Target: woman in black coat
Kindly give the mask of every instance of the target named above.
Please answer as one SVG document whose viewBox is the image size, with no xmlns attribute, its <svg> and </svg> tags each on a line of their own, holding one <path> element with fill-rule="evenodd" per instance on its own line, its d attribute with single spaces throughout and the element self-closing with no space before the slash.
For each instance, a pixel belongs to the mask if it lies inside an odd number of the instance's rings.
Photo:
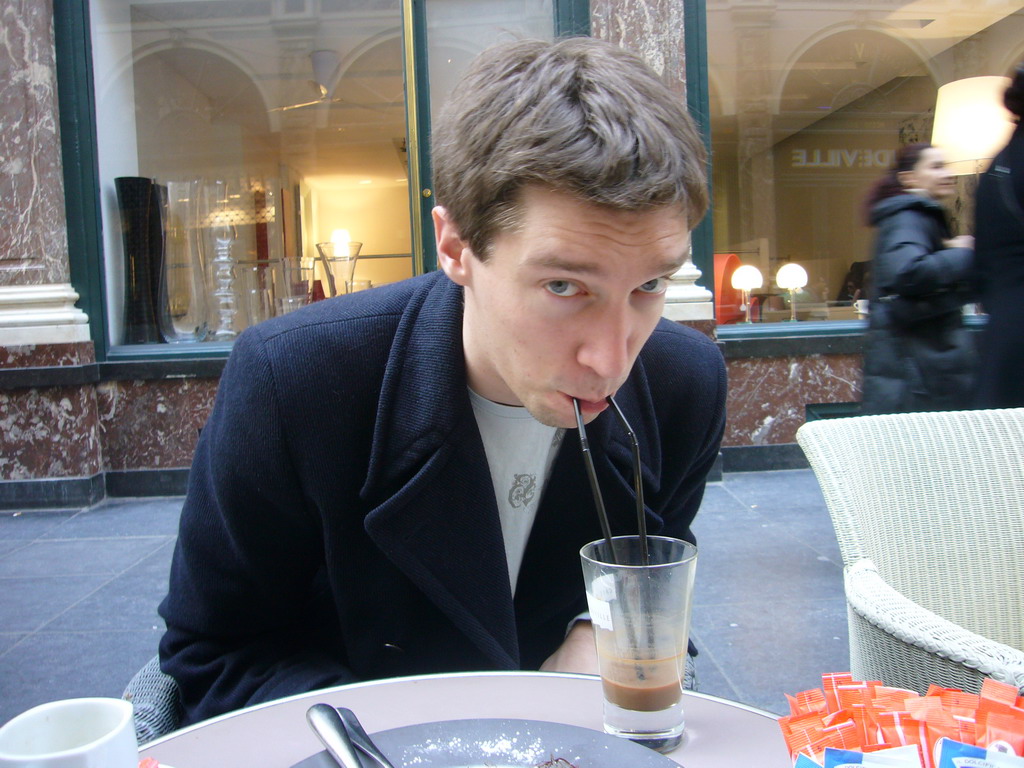
<svg viewBox="0 0 1024 768">
<path fill-rule="evenodd" d="M 976 207 L 977 287 L 982 308 L 990 317 L 981 338 L 978 388 L 975 405 L 988 408 L 1024 406 L 1024 314 L 1021 307 L 1024 296 L 1024 127 L 1020 119 L 1024 113 L 1024 63 L 1018 67 L 1014 78 L 1004 97 L 1005 106 L 1017 117 L 1017 126 L 1008 144 L 995 158 L 979 184 Z"/>
<path fill-rule="evenodd" d="M 893 167 L 872 189 L 864 202 L 867 222 L 878 229 L 869 290 L 870 312 L 864 355 L 863 410 L 866 414 L 965 408 L 970 404 L 974 364 L 970 338 L 962 320 L 962 305 L 972 300 L 967 281 L 973 262 L 973 237 L 951 237 L 942 201 L 955 194 L 953 178 L 945 167 L 941 150 L 924 143 L 900 148 Z"/>
</svg>

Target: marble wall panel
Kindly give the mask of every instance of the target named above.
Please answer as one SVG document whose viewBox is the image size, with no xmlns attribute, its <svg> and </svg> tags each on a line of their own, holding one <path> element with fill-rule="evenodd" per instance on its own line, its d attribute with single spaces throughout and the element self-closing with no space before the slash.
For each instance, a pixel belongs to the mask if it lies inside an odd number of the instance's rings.
<svg viewBox="0 0 1024 768">
<path fill-rule="evenodd" d="M 729 383 L 727 402 L 727 423 L 723 446 L 743 446 L 794 443 L 796 430 L 805 422 L 805 404 L 853 402 L 860 400 L 861 382 L 861 355 L 811 355 L 795 357 L 739 358 L 727 360 Z"/>
<path fill-rule="evenodd" d="M 46 344 L 0 347 L 0 369 L 8 369 L 38 367 L 79 366 L 95 363 L 95 353 L 93 341 L 56 344 Z"/>
<path fill-rule="evenodd" d="M 6 0 L 0 6 L 3 33 L 0 37 L 0 138 L 0 286 L 68 283 L 69 273 L 54 53 L 52 0 Z"/>
<path fill-rule="evenodd" d="M 219 379 L 181 378 L 152 381 L 109 381 L 97 385 L 96 392 L 104 451 L 104 469 L 111 471 L 142 469 L 164 469 L 189 467 L 200 428 L 204 425 L 211 410 Z"/>
<path fill-rule="evenodd" d="M 662 81 L 685 98 L 685 56 L 683 3 L 678 0 L 591 0 L 591 33 L 594 37 L 612 42 L 637 54 L 661 77 Z"/>
<path fill-rule="evenodd" d="M 28 388 L 0 391 L 0 480 L 29 480 L 61 478 L 89 477 L 101 471 L 102 465 L 98 414 L 93 387 Z"/>
</svg>

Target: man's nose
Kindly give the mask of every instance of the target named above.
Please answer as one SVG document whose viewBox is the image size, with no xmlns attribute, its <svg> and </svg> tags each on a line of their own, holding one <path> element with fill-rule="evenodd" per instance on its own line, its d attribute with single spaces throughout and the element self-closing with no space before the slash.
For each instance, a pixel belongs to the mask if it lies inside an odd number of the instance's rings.
<svg viewBox="0 0 1024 768">
<path fill-rule="evenodd" d="M 592 370 L 603 379 L 611 381 L 619 381 L 626 375 L 631 364 L 630 342 L 633 332 L 633 324 L 629 307 L 623 308 L 606 308 L 597 316 L 584 323 L 582 342 L 579 347 L 577 358 L 581 365 Z"/>
</svg>

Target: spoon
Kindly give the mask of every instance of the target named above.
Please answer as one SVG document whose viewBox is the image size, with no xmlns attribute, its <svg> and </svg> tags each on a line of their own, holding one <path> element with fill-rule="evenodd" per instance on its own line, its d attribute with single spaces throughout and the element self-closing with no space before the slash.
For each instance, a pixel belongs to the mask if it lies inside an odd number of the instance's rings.
<svg viewBox="0 0 1024 768">
<path fill-rule="evenodd" d="M 363 768 L 362 763 L 349 736 L 341 716 L 335 708 L 325 703 L 317 703 L 308 709 L 306 715 L 308 722 L 329 753 L 342 768 Z"/>
<path fill-rule="evenodd" d="M 337 710 L 343 722 L 351 741 L 362 751 L 378 763 L 383 768 L 394 768 L 394 766 L 380 750 L 365 731 L 355 713 L 349 709 L 338 706 Z"/>
</svg>

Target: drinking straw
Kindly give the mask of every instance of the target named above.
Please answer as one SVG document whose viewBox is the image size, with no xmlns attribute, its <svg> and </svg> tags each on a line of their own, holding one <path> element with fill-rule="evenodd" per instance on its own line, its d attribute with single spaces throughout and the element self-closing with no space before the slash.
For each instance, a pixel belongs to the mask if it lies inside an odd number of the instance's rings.
<svg viewBox="0 0 1024 768">
<path fill-rule="evenodd" d="M 578 400 L 573 398 L 575 412 L 583 457 L 608 551 L 608 562 L 613 565 L 618 565 L 612 541 L 610 528 L 601 492 L 598 483 Z M 606 398 L 619 415 L 620 420 L 633 441 L 635 449 L 635 458 L 637 483 L 639 484 L 639 447 L 633 432 L 611 397 Z M 636 628 L 627 611 L 625 617 L 627 634 L 631 638 L 630 645 L 635 649 L 639 648 L 636 638 Z M 644 681 L 647 676 L 644 668 L 638 658 L 635 670 L 638 680 Z M 641 529 L 642 533 L 644 564 L 648 564 L 645 524 Z M 650 639 L 653 628 L 648 625 L 648 635 Z M 644 505 L 640 500 L 641 515 Z M 653 648 L 653 638 L 648 642 Z"/>
<path fill-rule="evenodd" d="M 643 565 L 649 565 L 649 554 L 646 527 L 645 508 L 641 470 L 641 461 L 639 444 L 635 433 L 629 424 L 624 414 L 611 395 L 606 400 L 612 406 L 621 425 L 628 435 L 632 445 L 634 470 L 634 484 L 638 524 L 638 530 L 641 548 L 641 561 Z"/>
<path fill-rule="evenodd" d="M 608 555 L 610 564 L 617 564 L 612 541 L 611 531 L 606 512 L 586 434 L 585 428 L 578 400 L 573 397 L 573 403 L 583 457 L 604 538 L 608 548 Z"/>
</svg>

